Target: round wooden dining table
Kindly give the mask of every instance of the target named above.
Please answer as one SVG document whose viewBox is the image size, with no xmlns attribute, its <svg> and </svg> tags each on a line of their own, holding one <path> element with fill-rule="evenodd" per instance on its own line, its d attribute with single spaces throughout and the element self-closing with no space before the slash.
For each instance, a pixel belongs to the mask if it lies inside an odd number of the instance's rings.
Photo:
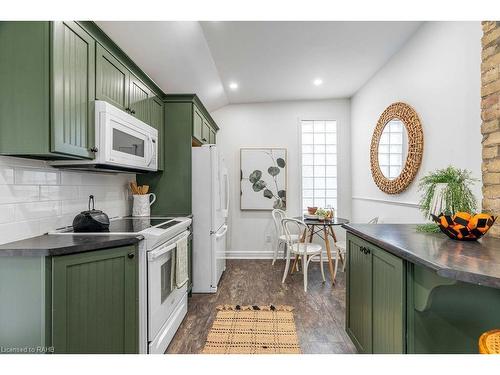
<svg viewBox="0 0 500 375">
<path fill-rule="evenodd" d="M 336 226 L 349 223 L 349 220 L 343 218 L 335 217 L 331 219 L 322 221 L 322 220 L 308 218 L 307 216 L 294 217 L 294 218 L 302 221 L 306 224 L 307 230 L 302 234 L 301 242 L 309 241 L 311 243 L 315 235 L 319 237 L 324 241 L 329 265 L 329 272 L 333 286 L 335 283 L 335 279 L 338 266 L 338 249 L 335 247 L 336 254 L 335 259 L 335 266 L 333 263 L 329 238 L 330 236 L 336 244 L 337 238 L 333 227 Z M 297 255 L 291 268 L 291 273 L 296 268 L 299 257 Z"/>
</svg>

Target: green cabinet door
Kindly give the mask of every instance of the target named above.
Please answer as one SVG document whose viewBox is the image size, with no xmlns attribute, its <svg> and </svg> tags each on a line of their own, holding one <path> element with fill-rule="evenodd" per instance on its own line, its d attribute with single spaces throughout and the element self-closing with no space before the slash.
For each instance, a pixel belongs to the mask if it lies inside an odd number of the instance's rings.
<svg viewBox="0 0 500 375">
<path fill-rule="evenodd" d="M 209 142 L 211 144 L 216 144 L 216 132 L 212 129 L 210 129 Z"/>
<path fill-rule="evenodd" d="M 52 266 L 53 276 L 53 344 L 56 353 L 138 353 L 138 261 L 137 250 L 134 245 L 116 248 L 54 257 Z"/>
<path fill-rule="evenodd" d="M 204 120 L 203 116 L 196 106 L 193 105 L 193 137 L 197 139 L 198 141 L 202 142 L 202 132 Z"/>
<path fill-rule="evenodd" d="M 390 353 L 400 354 L 405 352 L 405 310 L 404 306 L 405 298 L 404 292 L 405 288 L 405 274 L 403 260 L 394 256 L 387 252 L 371 246 L 369 249 L 372 255 L 372 351 L 377 354 Z"/>
<path fill-rule="evenodd" d="M 371 254 L 367 253 L 366 247 L 361 243 L 348 238 L 348 260 L 347 269 L 348 273 L 347 292 L 347 309 L 346 330 L 360 353 L 372 353 L 372 267 Z"/>
<path fill-rule="evenodd" d="M 52 94 L 51 151 L 64 154 L 91 159 L 93 155 L 90 150 L 94 144 L 94 115 L 95 81 L 95 40 L 82 28 L 76 22 L 53 22 L 52 27 Z"/>
<path fill-rule="evenodd" d="M 132 73 L 130 76 L 129 99 L 130 113 L 144 122 L 148 124 L 150 123 L 150 100 L 153 95 L 147 86 L 134 75 Z"/>
<path fill-rule="evenodd" d="M 128 69 L 101 45 L 97 43 L 96 54 L 96 99 L 105 101 L 123 110 L 128 109 L 129 91 L 129 84 L 130 74 Z"/>
<path fill-rule="evenodd" d="M 163 170 L 164 160 L 164 108 L 164 104 L 162 100 L 156 96 L 154 96 L 151 101 L 150 120 L 150 125 L 155 128 L 158 132 L 158 170 Z"/>
<path fill-rule="evenodd" d="M 202 136 L 201 140 L 203 144 L 205 144 L 209 143 L 210 138 L 210 134 L 211 128 L 209 124 L 205 119 L 203 122 L 202 132 Z"/>
</svg>

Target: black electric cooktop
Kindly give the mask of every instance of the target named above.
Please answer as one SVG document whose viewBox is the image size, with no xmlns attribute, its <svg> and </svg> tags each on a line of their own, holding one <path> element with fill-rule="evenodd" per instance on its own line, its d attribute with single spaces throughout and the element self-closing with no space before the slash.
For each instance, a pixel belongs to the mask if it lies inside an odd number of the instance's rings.
<svg viewBox="0 0 500 375">
<path fill-rule="evenodd" d="M 172 217 L 158 218 L 154 218 L 146 217 L 142 218 L 134 217 L 123 217 L 125 218 L 111 219 L 109 229 L 109 230 L 105 232 L 114 233 L 137 233 L 154 226 L 159 226 L 157 228 L 166 229 L 181 222 L 176 220 Z"/>
</svg>

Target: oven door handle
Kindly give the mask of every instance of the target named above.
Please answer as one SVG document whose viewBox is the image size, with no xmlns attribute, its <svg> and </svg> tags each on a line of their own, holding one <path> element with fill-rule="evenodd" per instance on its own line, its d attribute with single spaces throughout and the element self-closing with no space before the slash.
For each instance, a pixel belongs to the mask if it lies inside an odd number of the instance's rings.
<svg viewBox="0 0 500 375">
<path fill-rule="evenodd" d="M 164 254 L 176 248 L 176 243 L 174 243 L 172 244 L 158 249 L 153 251 L 150 251 L 148 254 L 148 261 L 153 261 L 155 260 Z"/>
</svg>

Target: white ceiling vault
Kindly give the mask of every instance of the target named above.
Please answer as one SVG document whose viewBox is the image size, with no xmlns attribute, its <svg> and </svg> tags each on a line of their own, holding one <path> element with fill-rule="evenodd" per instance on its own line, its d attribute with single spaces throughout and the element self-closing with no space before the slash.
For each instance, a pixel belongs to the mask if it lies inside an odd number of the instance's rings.
<svg viewBox="0 0 500 375">
<path fill-rule="evenodd" d="M 295 100 L 304 100 L 351 97 L 368 80 L 398 51 L 420 26 L 421 22 L 392 22 L 288 21 L 225 22 L 219 21 L 196 22 L 191 21 L 104 21 L 96 23 L 167 93 L 197 93 L 210 112 L 229 103 L 238 103 Z M 239 87 L 235 91 L 228 87 L 231 82 L 237 83 Z M 323 83 L 317 86 L 312 83 L 318 77 Z"/>
</svg>

